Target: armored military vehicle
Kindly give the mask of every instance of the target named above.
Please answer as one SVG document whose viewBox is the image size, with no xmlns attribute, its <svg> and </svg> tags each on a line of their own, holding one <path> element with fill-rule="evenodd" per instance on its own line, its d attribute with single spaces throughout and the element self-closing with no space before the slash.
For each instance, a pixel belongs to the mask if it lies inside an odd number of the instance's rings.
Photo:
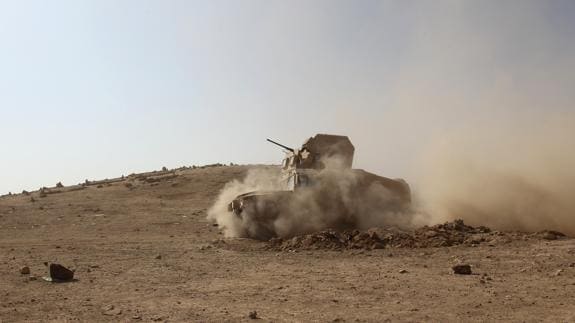
<svg viewBox="0 0 575 323">
<path fill-rule="evenodd" d="M 276 221 L 282 216 L 293 216 L 315 211 L 332 213 L 343 217 L 349 221 L 337 221 L 338 225 L 347 228 L 353 227 L 355 218 L 345 212 L 358 212 L 359 207 L 350 208 L 349 205 L 361 200 L 364 194 L 374 194 L 373 187 L 379 188 L 379 192 L 385 195 L 385 211 L 406 209 L 411 201 L 410 189 L 407 183 L 400 179 L 392 179 L 380 176 L 358 169 L 352 169 L 355 148 L 347 136 L 319 134 L 305 141 L 301 148 L 295 149 L 267 139 L 270 142 L 284 149 L 286 155 L 281 165 L 281 174 L 278 179 L 278 190 L 247 192 L 236 197 L 228 206 L 228 210 L 245 222 L 245 236 L 267 240 L 278 235 Z"/>
</svg>

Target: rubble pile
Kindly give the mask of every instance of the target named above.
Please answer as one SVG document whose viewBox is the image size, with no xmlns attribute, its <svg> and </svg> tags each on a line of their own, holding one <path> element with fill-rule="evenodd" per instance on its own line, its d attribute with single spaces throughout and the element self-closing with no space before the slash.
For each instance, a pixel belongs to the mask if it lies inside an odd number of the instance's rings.
<svg viewBox="0 0 575 323">
<path fill-rule="evenodd" d="M 474 227 L 467 225 L 461 219 L 446 223 L 430 226 L 426 226 L 410 231 L 405 231 L 395 228 L 373 228 L 366 231 L 354 230 L 344 231 L 326 230 L 290 238 L 276 238 L 269 241 L 270 249 L 286 251 L 295 250 L 317 250 L 321 249 L 328 250 L 365 249 L 365 250 L 380 249 L 388 247 L 401 248 L 414 248 L 447 247 L 460 245 L 467 246 L 472 246 L 484 243 L 494 244 L 505 243 L 515 240 L 540 239 L 552 240 L 564 237 L 560 232 L 546 231 L 535 233 L 507 232 L 493 231 L 484 226 Z"/>
<path fill-rule="evenodd" d="M 380 249 L 386 246 L 375 232 L 361 232 L 357 230 L 348 231 L 325 230 L 307 235 L 298 236 L 288 239 L 284 239 L 278 238 L 270 240 L 270 245 L 275 249 L 287 250 L 300 249 L 308 250 L 311 249 L 329 249 L 333 250 L 350 249 Z"/>
<path fill-rule="evenodd" d="M 474 227 L 464 224 L 463 220 L 457 220 L 429 227 L 428 225 L 414 231 L 413 235 L 414 241 L 414 245 L 408 247 L 442 247 L 458 245 L 470 245 L 479 244 L 486 241 L 490 241 L 492 236 L 498 232 L 492 232 L 489 228 L 482 226 Z"/>
</svg>

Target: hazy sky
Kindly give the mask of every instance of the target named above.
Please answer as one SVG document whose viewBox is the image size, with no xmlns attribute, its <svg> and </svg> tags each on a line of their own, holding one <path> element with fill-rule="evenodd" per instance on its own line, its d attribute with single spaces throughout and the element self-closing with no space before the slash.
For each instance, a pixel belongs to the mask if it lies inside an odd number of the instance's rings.
<svg viewBox="0 0 575 323">
<path fill-rule="evenodd" d="M 314 133 L 348 134 L 356 146 L 356 166 L 392 177 L 410 177 L 413 163 L 433 138 L 478 126 L 498 128 L 511 124 L 526 130 L 537 126 L 543 116 L 557 116 L 575 109 L 575 1 L 495 1 L 318 1 L 254 1 L 83 0 L 55 1 L 0 0 L 0 193 L 51 186 L 60 181 L 67 184 L 168 167 L 214 163 L 274 163 L 282 159 L 282 151 L 264 141 L 267 136 L 296 147 Z"/>
</svg>

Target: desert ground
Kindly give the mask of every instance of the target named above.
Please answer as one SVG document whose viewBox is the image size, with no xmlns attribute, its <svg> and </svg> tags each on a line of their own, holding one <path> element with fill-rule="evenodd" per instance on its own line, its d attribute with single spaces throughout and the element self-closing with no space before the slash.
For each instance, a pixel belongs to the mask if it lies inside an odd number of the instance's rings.
<svg viewBox="0 0 575 323">
<path fill-rule="evenodd" d="M 166 322 L 230 322 L 245 321 L 280 322 L 399 322 L 407 321 L 446 322 L 495 321 L 530 322 L 575 322 L 575 241 L 552 232 L 533 233 L 468 231 L 463 233 L 449 227 L 428 228 L 405 239 L 383 239 L 388 233 L 383 229 L 378 232 L 384 244 L 336 245 L 325 242 L 325 234 L 271 242 L 223 237 L 219 228 L 205 218 L 208 210 L 227 181 L 242 178 L 251 166 L 223 166 L 218 165 L 137 174 L 107 181 L 87 182 L 83 185 L 65 186 L 60 185 L 37 191 L 2 196 L 0 202 L 0 322 L 40 321 L 123 322 L 153 321 Z M 61 264 L 75 271 L 75 280 L 70 282 L 48 282 L 41 278 L 49 274 L 44 262 Z M 451 268 L 457 264 L 470 264 L 472 275 L 456 275 Z M 21 274 L 23 266 L 29 267 L 31 273 Z M 449 239 L 452 229 L 456 234 L 454 242 Z"/>
</svg>

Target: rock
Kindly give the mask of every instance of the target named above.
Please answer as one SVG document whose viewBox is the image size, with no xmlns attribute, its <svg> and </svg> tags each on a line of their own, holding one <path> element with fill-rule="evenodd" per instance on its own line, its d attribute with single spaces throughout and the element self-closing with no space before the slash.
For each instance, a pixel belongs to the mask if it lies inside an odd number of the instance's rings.
<svg viewBox="0 0 575 323">
<path fill-rule="evenodd" d="M 59 181 L 56 185 L 57 188 L 62 188 L 65 186 L 60 182 Z"/>
<path fill-rule="evenodd" d="M 55 264 L 53 263 L 49 265 L 50 276 L 53 280 L 60 281 L 69 281 L 73 280 L 74 276 L 74 272 L 71 270 L 59 264 Z"/>
<path fill-rule="evenodd" d="M 556 240 L 557 238 L 558 237 L 554 234 L 550 232 L 544 232 L 541 234 L 541 238 L 545 240 Z"/>
<path fill-rule="evenodd" d="M 116 307 L 113 305 L 107 305 L 102 308 L 102 313 L 105 315 L 109 316 L 113 316 L 120 315 L 122 312 L 122 310 L 118 308 L 114 308 Z"/>
<path fill-rule="evenodd" d="M 454 274 L 463 275 L 471 275 L 472 273 L 471 266 L 467 264 L 459 264 L 461 265 L 456 265 L 452 267 L 452 270 Z"/>
<path fill-rule="evenodd" d="M 559 269 L 555 271 L 552 275 L 553 276 L 560 276 L 563 271 L 563 269 Z"/>
<path fill-rule="evenodd" d="M 382 243 L 380 242 L 376 242 L 372 244 L 371 249 L 384 249 L 385 247 L 386 246 Z"/>
<path fill-rule="evenodd" d="M 251 319 L 257 319 L 259 318 L 258 315 L 257 311 L 251 311 L 248 316 Z"/>
<path fill-rule="evenodd" d="M 563 233 L 555 231 L 546 230 L 539 233 L 540 237 L 545 240 L 557 240 L 557 239 L 565 237 L 565 236 Z"/>
<path fill-rule="evenodd" d="M 155 256 L 155 259 L 159 260 L 163 258 L 162 257 L 161 254 L 159 254 Z"/>
<path fill-rule="evenodd" d="M 480 234 L 475 234 L 473 235 L 467 239 L 467 242 L 471 244 L 480 244 L 480 243 L 485 241 L 485 238 Z"/>
<path fill-rule="evenodd" d="M 404 269 L 402 269 L 398 271 L 400 272 L 398 273 L 403 274 L 408 273 L 408 271 Z"/>
<path fill-rule="evenodd" d="M 29 275 L 30 273 L 30 268 L 28 266 L 24 266 L 20 268 L 20 273 L 23 275 Z"/>
</svg>

